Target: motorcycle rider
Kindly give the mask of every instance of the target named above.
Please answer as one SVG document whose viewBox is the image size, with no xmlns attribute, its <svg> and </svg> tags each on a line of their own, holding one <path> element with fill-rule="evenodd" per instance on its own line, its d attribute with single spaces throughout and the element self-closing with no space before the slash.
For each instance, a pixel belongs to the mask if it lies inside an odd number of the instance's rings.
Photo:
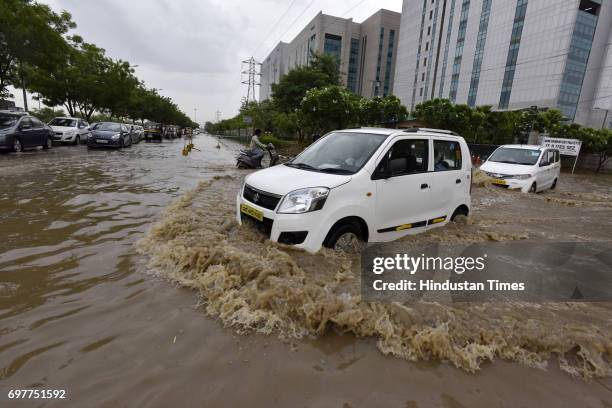
<svg viewBox="0 0 612 408">
<path fill-rule="evenodd" d="M 251 150 L 253 157 L 256 161 L 260 160 L 264 155 L 264 150 L 267 146 L 259 141 L 259 137 L 262 133 L 261 129 L 257 129 L 256 128 L 252 137 L 249 145 L 249 149 Z"/>
</svg>

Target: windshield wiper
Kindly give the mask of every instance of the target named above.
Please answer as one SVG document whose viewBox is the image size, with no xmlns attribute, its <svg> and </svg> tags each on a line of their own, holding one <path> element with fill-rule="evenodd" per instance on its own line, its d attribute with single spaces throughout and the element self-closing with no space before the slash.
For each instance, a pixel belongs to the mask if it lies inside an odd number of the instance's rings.
<svg viewBox="0 0 612 408">
<path fill-rule="evenodd" d="M 305 163 L 286 163 L 286 165 L 292 167 L 301 169 L 310 170 L 319 171 L 319 169 Z"/>
<path fill-rule="evenodd" d="M 355 173 L 349 170 L 337 168 L 323 168 L 321 169 L 317 169 L 321 172 L 328 173 L 345 174 L 350 175 L 348 174 L 353 174 Z"/>
<path fill-rule="evenodd" d="M 515 161 L 502 160 L 498 161 L 494 160 L 490 160 L 494 162 L 495 162 L 511 164 L 520 164 Z"/>
</svg>

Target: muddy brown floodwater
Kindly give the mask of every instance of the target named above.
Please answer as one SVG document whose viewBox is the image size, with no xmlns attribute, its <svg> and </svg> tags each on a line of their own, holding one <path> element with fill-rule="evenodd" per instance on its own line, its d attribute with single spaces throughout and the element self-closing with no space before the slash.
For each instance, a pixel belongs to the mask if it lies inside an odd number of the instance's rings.
<svg viewBox="0 0 612 408">
<path fill-rule="evenodd" d="M 13 406 L 294 406 L 339 407 L 382 406 L 413 407 L 569 406 L 612 407 L 611 357 L 612 353 L 612 306 L 608 304 L 519 304 L 443 305 L 432 302 L 407 305 L 362 303 L 355 256 L 324 251 L 314 256 L 271 243 L 251 228 L 240 228 L 233 222 L 233 198 L 245 174 L 233 168 L 236 146 L 226 141 L 219 150 L 214 139 L 203 135 L 196 139 L 196 150 L 187 158 L 181 156 L 182 142 L 137 145 L 123 151 L 88 151 L 83 147 L 60 147 L 52 150 L 0 156 L 0 171 L 3 177 L 0 199 L 0 399 L 5 404 L 10 388 L 66 389 L 67 400 L 12 401 Z M 487 186 L 474 189 L 474 213 L 467 225 L 457 225 L 404 240 L 407 246 L 417 242 L 476 242 L 517 240 L 610 241 L 612 237 L 612 178 L 606 177 L 564 176 L 557 192 L 526 196 Z"/>
</svg>

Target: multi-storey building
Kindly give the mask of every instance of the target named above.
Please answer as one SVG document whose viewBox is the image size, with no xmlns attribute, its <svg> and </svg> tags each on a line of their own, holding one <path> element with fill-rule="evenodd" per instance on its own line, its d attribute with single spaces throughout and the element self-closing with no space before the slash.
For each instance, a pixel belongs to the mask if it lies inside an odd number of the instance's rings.
<svg viewBox="0 0 612 408">
<path fill-rule="evenodd" d="M 401 14 L 382 9 L 361 23 L 356 23 L 352 20 L 326 15 L 321 12 L 289 43 L 280 42 L 262 63 L 261 74 L 260 100 L 270 99 L 272 84 L 278 83 L 281 77 L 295 67 L 308 65 L 315 53 L 323 53 L 337 57 L 342 84 L 355 93 L 366 97 L 391 95 L 393 90 L 395 65 L 398 43 Z"/>
<path fill-rule="evenodd" d="M 599 0 L 404 0 L 394 92 L 410 110 L 419 103 L 434 98 L 447 98 L 456 103 L 465 103 L 472 106 L 490 105 L 497 109 L 558 108 L 571 120 L 585 125 L 601 127 L 612 105 L 612 3 Z"/>
</svg>

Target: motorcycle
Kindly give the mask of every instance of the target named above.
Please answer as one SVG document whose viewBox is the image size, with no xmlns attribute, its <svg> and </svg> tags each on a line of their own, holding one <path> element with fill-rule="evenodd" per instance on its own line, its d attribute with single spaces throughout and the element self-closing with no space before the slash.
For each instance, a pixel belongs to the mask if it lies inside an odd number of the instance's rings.
<svg viewBox="0 0 612 408">
<path fill-rule="evenodd" d="M 256 157 L 255 152 L 251 150 L 240 150 L 240 154 L 237 158 L 237 162 L 236 167 L 242 169 L 253 169 L 262 168 L 262 164 L 263 154 L 260 158 Z M 270 143 L 266 146 L 266 150 L 269 156 L 270 161 L 268 167 L 271 167 L 277 164 L 279 157 L 274 145 Z"/>
</svg>

